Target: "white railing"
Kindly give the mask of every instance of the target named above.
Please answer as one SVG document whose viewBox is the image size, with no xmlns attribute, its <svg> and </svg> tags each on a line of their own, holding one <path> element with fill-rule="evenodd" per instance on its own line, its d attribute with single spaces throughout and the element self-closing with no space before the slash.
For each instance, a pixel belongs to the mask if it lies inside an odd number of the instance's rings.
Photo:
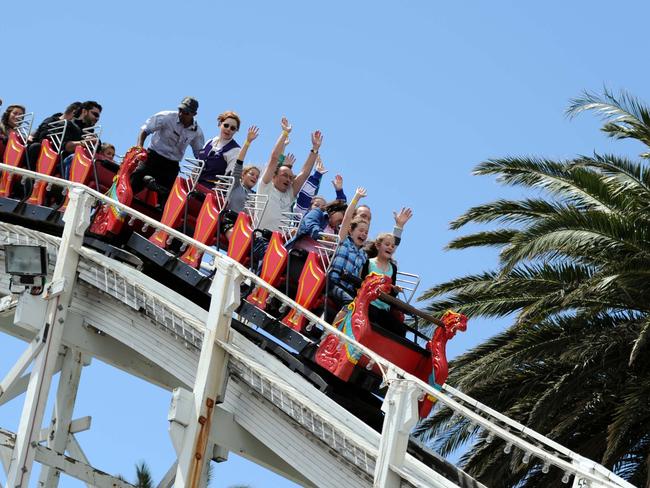
<svg viewBox="0 0 650 488">
<path fill-rule="evenodd" d="M 320 325 L 325 332 L 336 335 L 339 339 L 361 352 L 380 369 L 384 383 L 389 386 L 405 382 L 420 391 L 420 397 L 430 395 L 455 412 L 487 431 L 489 435 L 498 437 L 505 441 L 508 448 L 516 447 L 528 454 L 540 459 L 544 464 L 544 472 L 552 465 L 569 474 L 593 483 L 597 486 L 634 488 L 634 486 L 597 463 L 575 453 L 540 434 L 474 400 L 449 386 L 443 386 L 443 391 L 438 390 L 416 377 L 400 368 L 365 346 L 357 342 L 281 293 L 242 265 L 212 248 L 131 208 L 81 184 L 11 166 L 0 164 L 0 170 L 10 172 L 70 189 L 79 188 L 97 200 L 110 205 L 151 227 L 162 230 L 187 245 L 191 245 L 214 257 L 216 267 L 225 262 L 230 262 L 240 274 L 256 285 L 265 289 L 280 301 L 295 309 L 312 323 Z M 452 397 L 457 397 L 463 402 L 479 410 L 483 415 L 477 413 Z M 501 426 L 500 423 L 506 424 L 507 428 Z"/>
</svg>

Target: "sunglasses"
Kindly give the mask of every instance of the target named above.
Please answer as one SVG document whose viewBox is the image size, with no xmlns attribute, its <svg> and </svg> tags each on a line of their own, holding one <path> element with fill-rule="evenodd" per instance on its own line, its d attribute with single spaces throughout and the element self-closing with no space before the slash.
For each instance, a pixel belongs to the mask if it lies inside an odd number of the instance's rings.
<svg viewBox="0 0 650 488">
<path fill-rule="evenodd" d="M 101 114 L 99 111 L 90 111 L 90 114 L 94 116 L 95 118 L 99 118 Z"/>
<path fill-rule="evenodd" d="M 235 126 L 227 123 L 224 123 L 222 124 L 224 128 L 234 131 L 237 131 L 238 129 L 239 128 Z"/>
</svg>

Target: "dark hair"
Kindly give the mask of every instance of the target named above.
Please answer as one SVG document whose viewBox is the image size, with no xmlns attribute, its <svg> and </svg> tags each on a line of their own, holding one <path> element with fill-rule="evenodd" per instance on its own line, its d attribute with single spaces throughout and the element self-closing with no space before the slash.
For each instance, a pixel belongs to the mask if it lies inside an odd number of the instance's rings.
<svg viewBox="0 0 650 488">
<path fill-rule="evenodd" d="M 17 108 L 22 110 L 24 115 L 26 111 L 25 107 L 21 105 L 14 105 L 16 104 L 7 106 L 7 107 L 0 120 L 0 132 L 6 133 L 13 128 L 8 127 L 9 117 L 12 111 Z"/>
<path fill-rule="evenodd" d="M 100 152 L 103 153 L 105 153 L 103 152 L 110 148 L 111 150 L 112 148 L 115 153 L 116 149 L 115 146 L 113 144 L 104 142 L 104 143 L 101 144 L 99 153 Z"/>
<path fill-rule="evenodd" d="M 217 119 L 220 126 L 223 121 L 224 121 L 229 118 L 236 120 L 237 124 L 238 131 L 241 125 L 241 122 L 239 117 L 238 114 L 233 111 L 227 111 L 222 113 L 217 117 Z"/>
<path fill-rule="evenodd" d="M 75 101 L 68 105 L 63 113 L 67 115 L 71 113 L 74 118 L 78 117 L 80 113 L 82 105 L 82 103 L 78 101 Z"/>
<path fill-rule="evenodd" d="M 326 204 L 323 210 L 330 216 L 337 212 L 345 212 L 347 208 L 347 204 L 344 200 L 340 200 L 336 199 Z"/>
<path fill-rule="evenodd" d="M 98 102 L 94 101 L 86 101 L 81 104 L 81 109 L 84 110 L 90 110 L 94 108 L 97 108 L 100 112 L 102 111 L 102 107 Z"/>
</svg>

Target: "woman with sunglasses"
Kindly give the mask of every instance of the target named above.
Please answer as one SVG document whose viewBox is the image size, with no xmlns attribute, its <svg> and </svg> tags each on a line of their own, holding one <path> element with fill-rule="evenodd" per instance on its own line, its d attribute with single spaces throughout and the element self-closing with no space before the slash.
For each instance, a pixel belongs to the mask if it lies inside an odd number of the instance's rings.
<svg viewBox="0 0 650 488">
<path fill-rule="evenodd" d="M 204 165 L 203 170 L 199 179 L 199 184 L 208 188 L 212 188 L 216 176 L 225 175 L 231 175 L 237 160 L 240 150 L 240 146 L 233 138 L 240 126 L 240 119 L 237 113 L 231 111 L 227 111 L 219 115 L 217 119 L 220 130 L 219 135 L 208 141 L 200 152 L 199 158 L 204 161 Z"/>
</svg>

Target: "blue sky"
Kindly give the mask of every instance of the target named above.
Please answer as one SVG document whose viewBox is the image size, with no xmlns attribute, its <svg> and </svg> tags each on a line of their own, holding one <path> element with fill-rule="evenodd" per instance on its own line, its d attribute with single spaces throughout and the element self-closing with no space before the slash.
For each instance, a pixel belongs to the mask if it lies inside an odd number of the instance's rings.
<svg viewBox="0 0 650 488">
<path fill-rule="evenodd" d="M 487 251 L 444 252 L 444 245 L 463 233 L 448 231 L 448 223 L 472 205 L 502 197 L 522 195 L 516 190 L 500 188 L 492 179 L 471 176 L 472 167 L 488 158 L 516 154 L 529 154 L 559 158 L 596 151 L 636 154 L 641 150 L 630 143 L 610 142 L 599 133 L 597 120 L 587 115 L 570 121 L 563 116 L 569 100 L 585 90 L 625 89 L 648 102 L 647 20 L 650 9 L 646 2 L 433 2 L 429 1 L 285 2 L 163 2 L 65 2 L 31 2 L 28 15 L 22 2 L 6 2 L 0 21 L 5 46 L 0 95 L 5 104 L 22 103 L 35 113 L 36 123 L 74 100 L 95 99 L 102 104 L 103 139 L 116 145 L 120 155 L 135 143 L 140 124 L 153 112 L 175 108 L 182 97 L 192 95 L 200 101 L 198 120 L 208 138 L 216 134 L 216 115 L 231 108 L 241 115 L 243 128 L 256 123 L 262 132 L 249 151 L 249 162 L 265 163 L 285 114 L 294 125 L 291 148 L 300 162 L 308 155 L 310 130 L 321 129 L 325 135 L 321 153 L 329 172 L 320 193 L 334 197 L 329 181 L 336 172 L 343 174 L 348 197 L 356 186 L 366 186 L 373 211 L 372 235 L 392 228 L 392 210 L 407 204 L 415 210 L 397 254 L 400 269 L 421 274 L 423 288 L 450 278 L 487 269 L 495 263 L 495 254 Z M 84 372 L 75 416 L 93 415 L 93 428 L 78 437 L 95 467 L 132 476 L 134 462 L 145 458 L 159 480 L 174 456 L 165 428 L 170 394 L 96 362 Z M 291 486 L 261 470 L 233 461 L 215 466 L 216 488 L 244 482 L 256 486 Z M 502 329 L 507 322 L 476 320 L 448 346 L 453 356 Z M 0 335 L 0 376 L 4 375 L 25 346 L 21 343 Z M 18 399 L 0 409 L 0 425 L 15 430 L 22 402 Z M 67 478 L 61 486 L 80 486 Z"/>
</svg>

